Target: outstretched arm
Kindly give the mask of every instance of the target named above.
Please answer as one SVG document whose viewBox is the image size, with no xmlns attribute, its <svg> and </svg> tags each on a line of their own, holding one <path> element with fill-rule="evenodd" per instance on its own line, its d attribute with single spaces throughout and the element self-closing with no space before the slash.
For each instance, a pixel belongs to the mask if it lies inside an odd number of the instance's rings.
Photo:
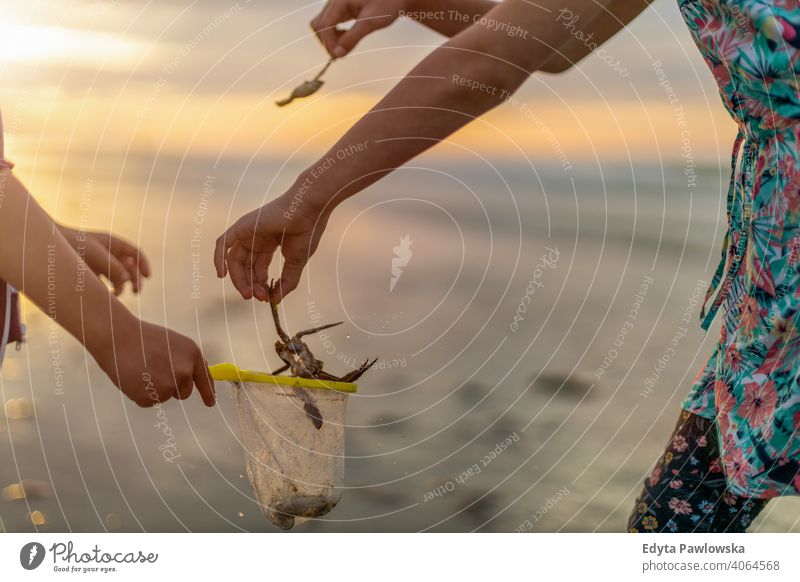
<svg viewBox="0 0 800 582">
<path fill-rule="evenodd" d="M 114 383 L 130 398 L 141 406 L 150 406 L 173 397 L 187 398 L 196 384 L 205 403 L 211 407 L 215 400 L 213 385 L 208 375 L 207 366 L 197 345 L 189 338 L 165 328 L 141 321 L 111 294 L 99 278 L 91 274 L 52 220 L 8 169 L 0 169 L 0 277 L 22 291 L 38 306 L 83 344 Z"/>
<path fill-rule="evenodd" d="M 568 70 L 620 31 L 645 9 L 649 6 L 652 0 L 610 0 L 607 6 L 603 7 L 593 19 L 585 18 L 567 9 L 559 9 L 557 23 L 569 32 L 569 38 L 559 46 L 557 51 L 541 66 L 540 70 L 549 73 L 558 73 Z"/>
<path fill-rule="evenodd" d="M 493 0 L 411 0 L 409 7 L 406 11 L 405 16 L 409 17 L 431 29 L 448 37 L 452 37 L 466 29 L 499 4 Z"/>
<path fill-rule="evenodd" d="M 431 29 L 448 37 L 453 37 L 477 22 L 490 20 L 486 14 L 499 4 L 493 0 L 329 0 L 321 12 L 310 24 L 332 58 L 339 58 L 346 55 L 366 36 L 391 24 L 401 16 L 410 18 Z M 609 39 L 646 8 L 652 0 L 611 0 L 592 18 L 563 7 L 557 9 L 556 23 L 571 33 L 562 40 L 561 44 L 553 45 L 554 53 L 537 69 L 544 72 L 559 73 L 569 69 L 599 46 Z M 336 26 L 354 19 L 356 23 L 347 31 L 338 30 Z"/>
<path fill-rule="evenodd" d="M 119 301 L 112 299 L 105 286 L 88 271 L 47 214 L 30 195 L 14 175 L 7 170 L 0 173 L 0 193 L 2 200 L 0 207 L 0 277 L 22 291 L 37 305 L 80 341 L 93 353 L 97 353 L 112 345 L 113 319 L 121 326 L 128 324 L 134 317 Z M 90 318 L 83 310 L 92 310 Z"/>
<path fill-rule="evenodd" d="M 267 273 L 274 251 L 280 246 L 285 261 L 277 295 L 271 300 L 278 301 L 297 286 L 304 266 L 315 250 L 330 213 L 337 205 L 447 137 L 472 120 L 500 104 L 553 56 L 554 49 L 573 35 L 556 21 L 561 10 L 568 10 L 588 22 L 602 12 L 605 6 L 594 0 L 541 0 L 536 4 L 521 0 L 507 0 L 486 13 L 491 25 L 478 22 L 458 34 L 423 60 L 383 99 L 342 137 L 319 162 L 311 166 L 283 196 L 244 216 L 218 239 L 215 260 L 219 277 L 230 272 L 232 281 L 244 298 L 268 299 Z M 340 160 L 325 171 L 324 178 L 315 179 L 315 168 L 329 157 Z"/>
</svg>

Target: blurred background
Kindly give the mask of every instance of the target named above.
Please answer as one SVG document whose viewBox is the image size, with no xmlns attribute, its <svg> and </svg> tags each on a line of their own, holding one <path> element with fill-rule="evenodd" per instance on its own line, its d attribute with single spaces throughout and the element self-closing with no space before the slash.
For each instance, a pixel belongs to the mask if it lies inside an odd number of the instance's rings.
<svg viewBox="0 0 800 582">
<path fill-rule="evenodd" d="M 656 0 L 648 11 L 605 46 L 605 58 L 592 54 L 566 75 L 536 75 L 510 101 L 339 208 L 298 290 L 281 305 L 289 331 L 344 319 L 324 340 L 309 341 L 330 372 L 340 375 L 368 356 L 380 356 L 379 366 L 365 374 L 348 410 L 346 491 L 336 510 L 301 527 L 307 531 L 622 531 L 640 485 L 666 443 L 687 388 L 711 351 L 719 327 L 704 335 L 698 325 L 699 303 L 719 257 L 734 124 L 724 111 L 711 75 L 698 55 L 673 0 Z M 244 301 L 212 271 L 214 239 L 238 216 L 279 194 L 442 39 L 414 22 L 402 21 L 368 38 L 348 57 L 331 65 L 320 93 L 279 110 L 273 103 L 323 66 L 327 56 L 308 28 L 323 2 L 184 0 L 56 0 L 21 2 L 0 1 L 0 100 L 6 127 L 6 151 L 24 182 L 56 219 L 88 228 L 107 229 L 142 246 L 155 268 L 142 296 L 125 296 L 126 304 L 141 317 L 167 325 L 199 340 L 210 362 L 232 361 L 254 371 L 275 369 L 274 330 L 265 305 Z M 159 414 L 126 402 L 75 340 L 26 303 L 29 341 L 20 352 L 9 349 L 0 380 L 5 415 L 0 417 L 0 531 L 272 531 L 251 495 L 230 387 L 218 383 L 219 406 L 208 411 L 197 398 L 165 405 Z M 753 528 L 757 531 L 800 531 L 800 503 L 790 499 L 771 502 Z M 401 254 L 404 267 L 393 283 L 392 266 Z M 491 455 L 509 437 L 513 444 Z"/>
</svg>

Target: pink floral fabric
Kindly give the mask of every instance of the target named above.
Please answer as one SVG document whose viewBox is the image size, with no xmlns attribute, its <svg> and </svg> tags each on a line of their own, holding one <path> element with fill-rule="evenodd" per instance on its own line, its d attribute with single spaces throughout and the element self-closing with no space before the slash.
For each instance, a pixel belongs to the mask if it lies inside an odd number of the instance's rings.
<svg viewBox="0 0 800 582">
<path fill-rule="evenodd" d="M 701 312 L 702 326 L 707 330 L 718 309 L 723 306 L 722 330 L 714 352 L 694 382 L 683 408 L 706 418 L 716 419 L 722 463 L 731 492 L 744 497 L 767 499 L 774 496 L 800 494 L 800 334 L 796 327 L 800 319 L 800 273 L 798 227 L 800 220 L 800 32 L 800 0 L 678 0 L 681 12 L 718 85 L 725 106 L 740 128 L 732 156 L 732 173 L 728 199 L 728 226 L 719 266 L 705 300 L 712 300 L 708 311 Z"/>
<path fill-rule="evenodd" d="M 652 471 L 645 481 L 628 520 L 628 531 L 632 533 L 642 532 L 647 533 L 673 532 L 688 533 L 744 533 L 768 501 L 737 496 L 731 492 L 720 460 L 715 421 L 682 410 L 671 439 Z"/>
</svg>

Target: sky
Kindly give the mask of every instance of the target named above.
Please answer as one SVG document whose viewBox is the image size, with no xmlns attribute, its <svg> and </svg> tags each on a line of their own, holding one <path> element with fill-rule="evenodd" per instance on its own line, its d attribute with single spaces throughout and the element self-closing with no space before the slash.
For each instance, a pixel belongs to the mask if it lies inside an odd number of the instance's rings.
<svg viewBox="0 0 800 582">
<path fill-rule="evenodd" d="M 273 103 L 303 79 L 312 77 L 327 57 L 307 25 L 324 3 L 280 0 L 28 0 L 0 0 L 0 103 L 6 123 L 7 154 L 23 166 L 32 159 L 99 153 L 257 157 L 314 159 L 441 41 L 441 37 L 411 21 L 400 21 L 366 39 L 351 55 L 329 68 L 325 87 L 314 97 L 279 110 Z M 716 88 L 681 19 L 675 0 L 656 0 L 649 10 L 603 47 L 607 58 L 618 61 L 628 74 L 623 76 L 595 54 L 562 75 L 535 74 L 515 96 L 517 101 L 503 105 L 453 137 L 453 144 L 439 146 L 431 155 L 458 157 L 460 147 L 475 148 L 502 161 L 528 156 L 556 164 L 561 149 L 572 159 L 681 163 L 689 148 L 697 163 L 724 164 L 736 129 L 723 109 Z M 680 106 L 686 125 L 678 126 L 675 109 Z M 666 83 L 678 99 L 670 104 Z"/>
</svg>

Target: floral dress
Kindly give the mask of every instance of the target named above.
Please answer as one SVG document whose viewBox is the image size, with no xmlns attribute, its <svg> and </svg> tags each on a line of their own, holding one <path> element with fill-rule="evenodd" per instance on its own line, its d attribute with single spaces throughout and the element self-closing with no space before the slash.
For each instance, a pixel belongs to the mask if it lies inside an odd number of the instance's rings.
<svg viewBox="0 0 800 582">
<path fill-rule="evenodd" d="M 722 463 L 730 492 L 744 497 L 768 499 L 777 495 L 800 495 L 800 331 L 795 327 L 800 320 L 800 244 L 797 234 L 800 221 L 800 84 L 800 0 L 679 0 L 679 7 L 695 41 L 719 85 L 724 104 L 739 128 L 732 155 L 732 173 L 727 202 L 728 225 L 719 266 L 706 296 L 701 325 L 706 330 L 721 306 L 722 324 L 720 338 L 707 364 L 699 373 L 683 406 L 686 410 L 715 421 Z"/>
</svg>

